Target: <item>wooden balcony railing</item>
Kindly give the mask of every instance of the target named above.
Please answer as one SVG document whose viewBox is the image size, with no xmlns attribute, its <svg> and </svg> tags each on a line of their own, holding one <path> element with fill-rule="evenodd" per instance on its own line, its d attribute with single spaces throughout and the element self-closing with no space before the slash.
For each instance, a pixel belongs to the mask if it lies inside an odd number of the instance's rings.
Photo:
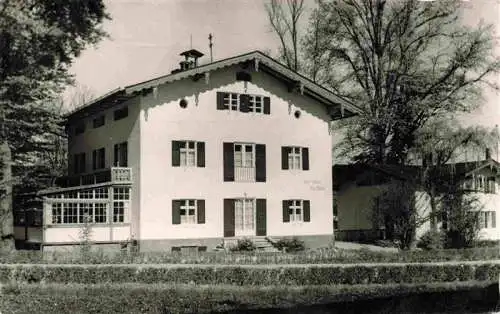
<svg viewBox="0 0 500 314">
<path fill-rule="evenodd" d="M 64 188 L 69 187 L 81 186 L 86 185 L 91 185 L 103 183 L 132 183 L 132 172 L 131 168 L 125 167 L 113 167 L 106 169 L 97 171 L 92 173 L 76 175 L 66 176 L 57 178 L 55 182 L 56 186 Z"/>
</svg>

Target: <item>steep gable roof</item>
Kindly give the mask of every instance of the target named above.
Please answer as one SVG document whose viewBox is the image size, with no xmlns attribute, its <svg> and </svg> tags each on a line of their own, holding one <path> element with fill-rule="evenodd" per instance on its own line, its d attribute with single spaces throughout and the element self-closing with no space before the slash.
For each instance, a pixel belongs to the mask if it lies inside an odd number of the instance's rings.
<svg viewBox="0 0 500 314">
<path fill-rule="evenodd" d="M 154 79 L 124 87 L 118 88 L 65 115 L 65 118 L 70 119 L 85 113 L 100 111 L 123 102 L 136 96 L 142 93 L 146 93 L 153 88 L 160 85 L 192 77 L 241 63 L 251 61 L 255 62 L 255 66 L 259 71 L 263 71 L 288 83 L 302 85 L 303 94 L 313 98 L 332 108 L 331 113 L 332 119 L 352 116 L 361 112 L 360 108 L 310 80 L 296 72 L 295 72 L 273 59 L 259 51 L 254 51 L 245 54 L 202 65 L 191 69 L 162 76 Z"/>
</svg>

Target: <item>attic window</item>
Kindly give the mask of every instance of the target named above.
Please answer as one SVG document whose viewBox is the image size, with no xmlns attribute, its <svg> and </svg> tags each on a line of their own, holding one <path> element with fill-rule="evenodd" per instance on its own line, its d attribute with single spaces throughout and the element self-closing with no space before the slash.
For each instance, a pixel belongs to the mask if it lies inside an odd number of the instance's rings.
<svg viewBox="0 0 500 314">
<path fill-rule="evenodd" d="M 75 127 L 75 135 L 77 135 L 81 134 L 85 132 L 85 123 L 84 121 L 80 121 Z"/>
<path fill-rule="evenodd" d="M 114 119 L 115 121 L 123 119 L 127 117 L 128 115 L 128 107 L 124 107 L 115 111 L 114 112 Z"/>
</svg>

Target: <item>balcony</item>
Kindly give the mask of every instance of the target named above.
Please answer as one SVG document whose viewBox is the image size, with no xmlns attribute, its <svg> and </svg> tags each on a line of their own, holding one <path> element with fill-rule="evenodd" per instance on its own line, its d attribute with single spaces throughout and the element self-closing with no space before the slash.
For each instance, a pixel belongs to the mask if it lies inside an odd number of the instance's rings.
<svg viewBox="0 0 500 314">
<path fill-rule="evenodd" d="M 67 176 L 61 177 L 56 179 L 55 185 L 62 188 L 74 187 L 88 185 L 94 185 L 104 183 L 110 183 L 114 184 L 119 183 L 132 184 L 132 172 L 131 168 L 125 167 L 110 167 L 112 168 L 105 169 L 91 173 L 85 174 Z"/>
<path fill-rule="evenodd" d="M 234 174 L 235 182 L 255 182 L 256 180 L 256 168 L 254 167 L 240 167 L 236 166 L 234 169 L 235 173 Z"/>
</svg>

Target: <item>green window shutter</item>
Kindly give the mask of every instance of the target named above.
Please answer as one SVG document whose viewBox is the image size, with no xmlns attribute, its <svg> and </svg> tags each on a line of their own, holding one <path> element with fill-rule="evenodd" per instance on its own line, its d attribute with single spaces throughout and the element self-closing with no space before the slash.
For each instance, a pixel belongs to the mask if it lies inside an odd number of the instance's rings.
<svg viewBox="0 0 500 314">
<path fill-rule="evenodd" d="M 282 203 L 282 210 L 283 222 L 289 222 L 290 220 L 289 210 L 290 206 L 290 201 L 288 200 L 283 200 Z"/>
<path fill-rule="evenodd" d="M 256 153 L 256 182 L 266 182 L 266 146 L 263 144 L 256 144 L 256 149 L 255 147 Z"/>
<path fill-rule="evenodd" d="M 197 142 L 197 166 L 200 167 L 205 167 L 205 143 L 203 142 Z"/>
<path fill-rule="evenodd" d="M 310 201 L 308 200 L 303 200 L 303 221 L 306 222 L 310 222 Z"/>
<path fill-rule="evenodd" d="M 250 96 L 246 94 L 240 94 L 239 97 L 240 107 L 239 109 L 240 111 L 245 113 L 250 111 L 249 107 L 250 103 Z"/>
<path fill-rule="evenodd" d="M 228 109 L 228 107 L 224 105 L 224 97 L 226 93 L 221 92 L 217 92 L 217 110 L 224 110 Z"/>
<path fill-rule="evenodd" d="M 176 141 L 172 141 L 172 166 L 176 167 L 180 166 L 180 143 L 182 142 Z"/>
<path fill-rule="evenodd" d="M 492 222 L 491 226 L 492 228 L 496 228 L 496 212 L 494 211 L 491 212 L 492 218 Z"/>
<path fill-rule="evenodd" d="M 305 170 L 309 170 L 309 149 L 307 148 L 302 148 L 302 169 Z"/>
<path fill-rule="evenodd" d="M 180 211 L 181 201 L 179 200 L 172 200 L 172 224 L 180 224 Z"/>
<path fill-rule="evenodd" d="M 93 170 L 96 170 L 97 168 L 97 150 L 93 150 L 92 154 L 92 158 Z"/>
<path fill-rule="evenodd" d="M 264 114 L 265 114 L 269 115 L 270 113 L 270 97 L 264 97 Z"/>
<path fill-rule="evenodd" d="M 230 182 L 234 181 L 234 144 L 232 143 L 223 143 L 223 180 L 226 182 Z"/>
<path fill-rule="evenodd" d="M 281 148 L 282 160 L 282 170 L 288 170 L 289 168 L 288 158 L 289 154 L 291 151 L 291 147 L 283 147 Z"/>
<path fill-rule="evenodd" d="M 197 200 L 197 223 L 200 224 L 204 224 L 205 222 L 205 200 Z"/>
<path fill-rule="evenodd" d="M 265 236 L 266 234 L 266 228 L 267 224 L 266 215 L 266 199 L 257 199 L 256 202 L 256 235 L 259 236 Z"/>
<path fill-rule="evenodd" d="M 233 237 L 235 234 L 235 212 L 234 199 L 224 199 L 224 237 Z"/>
</svg>

